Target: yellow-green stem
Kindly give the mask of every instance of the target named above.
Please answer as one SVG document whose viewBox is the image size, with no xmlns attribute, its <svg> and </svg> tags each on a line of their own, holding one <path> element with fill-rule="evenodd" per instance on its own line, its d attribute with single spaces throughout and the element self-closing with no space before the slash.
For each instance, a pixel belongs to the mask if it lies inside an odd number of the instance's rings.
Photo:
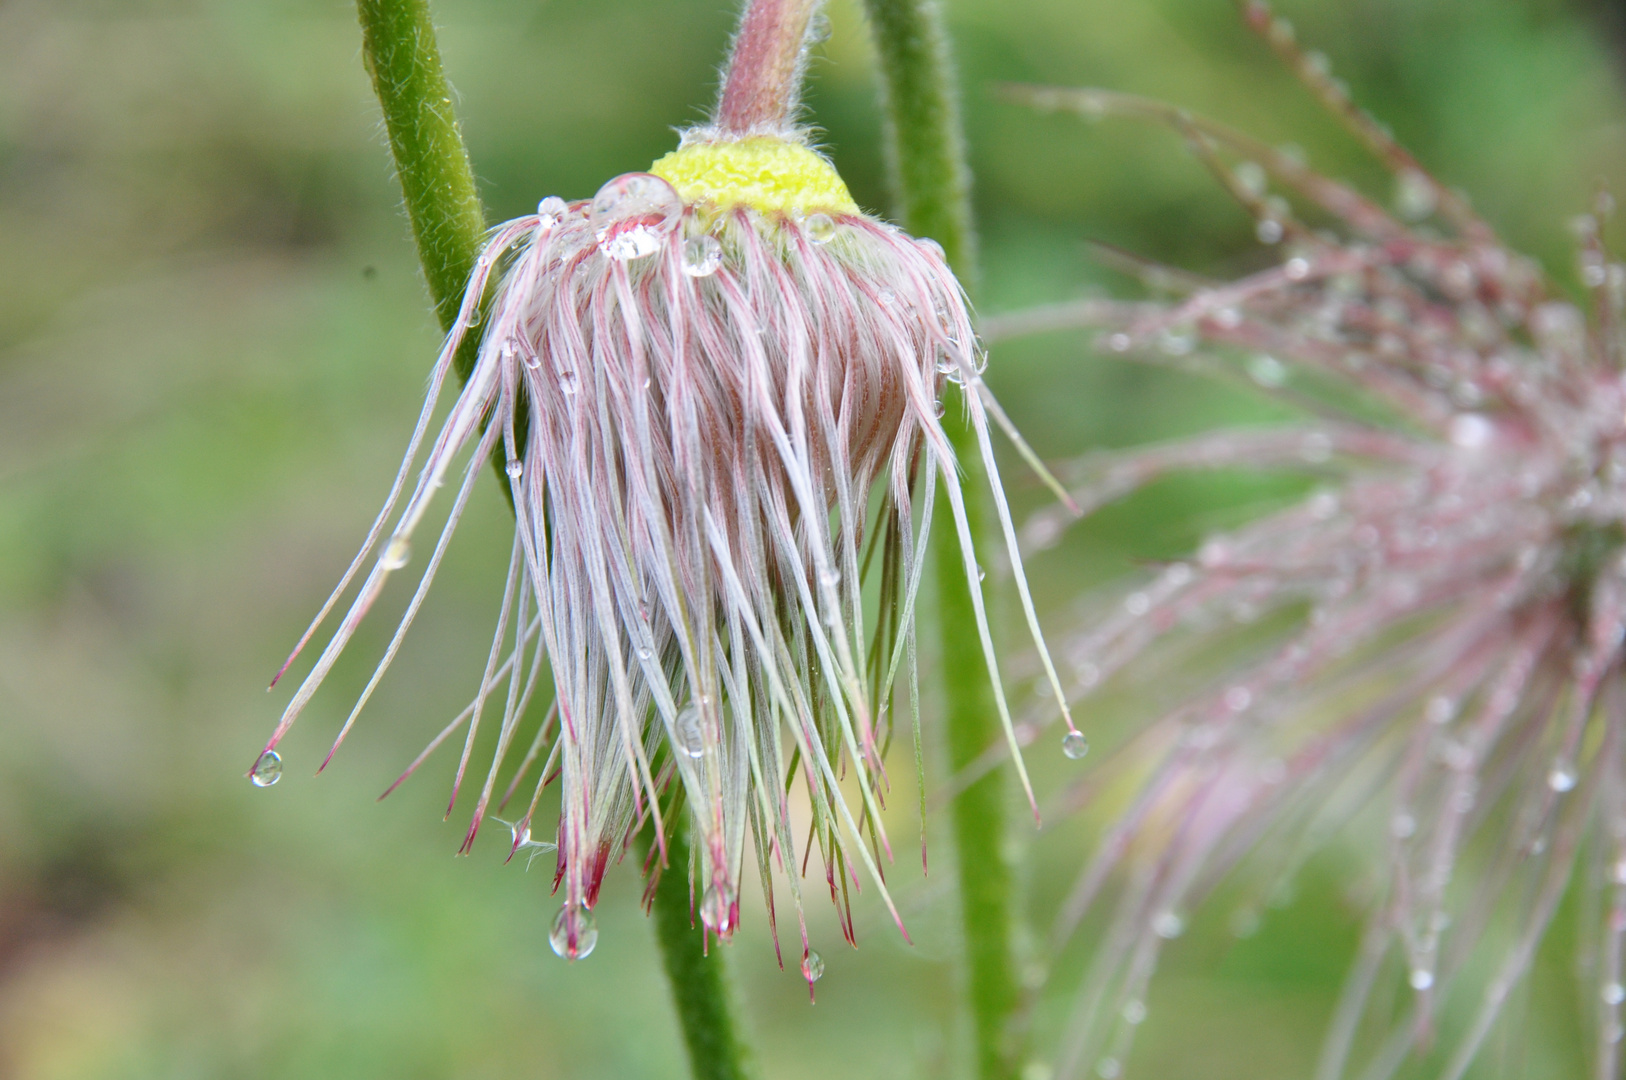
<svg viewBox="0 0 1626 1080">
<path fill-rule="evenodd" d="M 947 37 L 938 7 L 929 0 L 864 0 L 880 60 L 889 162 L 903 223 L 910 232 L 936 240 L 967 287 L 976 279 L 969 178 Z M 965 950 L 965 978 L 976 1043 L 977 1075 L 983 1080 L 1014 1080 L 1021 1066 L 1023 1049 L 1013 1021 L 1020 999 L 1013 952 L 1012 871 L 1003 851 L 1007 803 L 1003 773 L 991 771 L 957 796 L 951 814 L 956 849 Z M 932 539 L 938 589 L 947 750 L 952 770 L 964 769 L 1002 738 L 991 684 L 981 655 L 969 589 L 978 586 L 965 580 L 956 534 L 946 520 L 939 520 Z M 945 425 L 963 471 L 972 536 L 982 533 L 985 480 L 975 441 L 957 401 L 950 401 Z"/>
<path fill-rule="evenodd" d="M 426 281 L 443 330 L 451 330 L 482 243 L 484 216 L 443 70 L 427 0 L 357 0 L 363 35 L 363 59 L 383 112 L 393 158 Z M 473 368 L 476 341 L 470 339 L 457 358 L 457 371 L 465 381 Z"/>
<path fill-rule="evenodd" d="M 741 1038 L 734 1016 L 722 951 L 714 945 L 709 954 L 705 951 L 703 931 L 694 923 L 687 869 L 690 857 L 683 815 L 678 813 L 673 834 L 667 840 L 668 869 L 662 874 L 654 895 L 651 912 L 675 1008 L 679 1018 L 694 1080 L 751 1080 L 755 1075 L 750 1053 Z M 639 855 L 647 858 L 652 842 L 652 828 L 646 828 L 638 838 Z"/>
</svg>

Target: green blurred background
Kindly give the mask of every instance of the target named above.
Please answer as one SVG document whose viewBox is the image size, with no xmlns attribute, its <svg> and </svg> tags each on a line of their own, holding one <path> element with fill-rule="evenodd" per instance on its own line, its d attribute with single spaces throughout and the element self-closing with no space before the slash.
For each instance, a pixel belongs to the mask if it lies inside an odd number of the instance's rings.
<svg viewBox="0 0 1626 1080">
<path fill-rule="evenodd" d="M 260 791 L 241 778 L 287 697 L 261 688 L 351 555 L 392 476 L 437 342 L 360 58 L 353 10 L 342 0 L 0 0 L 0 1077 L 680 1078 L 684 1060 L 629 866 L 610 875 L 595 955 L 570 967 L 547 950 L 550 872 L 502 865 L 498 840 L 453 860 L 464 819 L 441 822 L 452 758 L 439 759 L 383 806 L 373 798 L 470 694 L 488 643 L 511 521 L 495 483 L 484 486 L 402 659 L 329 773 L 310 775 L 393 626 L 381 609 L 288 742 L 283 783 Z M 1251 223 L 1161 129 L 1028 115 L 990 92 L 1003 79 L 1137 90 L 1212 113 L 1386 194 L 1388 181 L 1285 75 L 1223 0 L 946 0 L 962 74 L 984 248 L 980 303 L 987 312 L 1126 287 L 1086 250 L 1093 237 L 1216 274 L 1257 263 Z M 1290 0 L 1280 8 L 1403 141 L 1558 277 L 1571 276 L 1565 219 L 1585 208 L 1598 181 L 1626 183 L 1626 116 L 1612 13 L 1549 0 Z M 524 212 L 550 192 L 576 199 L 673 147 L 673 128 L 701 119 L 735 12 L 728 0 L 438 0 L 443 52 L 492 218 Z M 904 947 L 868 896 L 859 905 L 860 951 L 841 947 L 826 905 L 812 904 L 812 930 L 829 970 L 811 1007 L 800 978 L 775 966 L 757 907 L 728 953 L 769 1078 L 958 1076 L 965 1044 L 956 1010 L 950 854 L 934 826 L 933 875 L 924 883 L 912 855 L 910 794 L 898 792 L 896 883 L 917 945 Z M 1316 864 L 1256 937 L 1234 941 L 1219 904 L 1168 950 L 1130 1075 L 1265 1080 L 1308 1073 L 1357 931 L 1360 875 Z M 1274 413 L 1242 392 L 1093 356 L 1083 335 L 1056 334 L 996 350 L 989 380 L 1042 454 L 1054 458 Z M 1033 566 L 1053 634 L 1076 619 L 1070 596 L 1194 544 L 1201 531 L 1282 490 L 1243 476 L 1173 481 L 1099 517 Z M 871 57 L 853 0 L 831 0 L 832 33 L 811 70 L 810 113 L 860 204 L 887 208 Z M 1576 997 L 1560 939 L 1515 1018 L 1530 1036 L 1512 1076 L 1570 1076 L 1582 1068 Z M 1077 821 L 1024 849 L 1024 905 L 1042 926 L 1094 833 Z M 1130 692 L 1088 714 L 1099 746 L 1139 713 Z M 1077 773 L 1047 742 L 1031 755 L 1046 788 Z M 1037 506 L 1038 491 L 1011 466 L 1019 504 Z M 1041 1051 L 1064 1011 L 1043 1010 Z"/>
</svg>

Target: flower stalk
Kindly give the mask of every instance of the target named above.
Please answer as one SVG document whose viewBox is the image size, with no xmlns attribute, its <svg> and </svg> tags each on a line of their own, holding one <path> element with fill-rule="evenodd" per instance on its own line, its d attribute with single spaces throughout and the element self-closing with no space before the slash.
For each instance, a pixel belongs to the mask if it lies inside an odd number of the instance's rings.
<svg viewBox="0 0 1626 1080">
<path fill-rule="evenodd" d="M 720 949 L 706 950 L 704 938 L 695 925 L 693 901 L 687 870 L 691 858 L 687 830 L 680 822 L 666 839 L 667 870 L 661 874 L 649 898 L 658 943 L 688 1053 L 693 1080 L 746 1080 L 757 1075 L 733 1015 L 724 959 Z M 654 828 L 646 828 L 638 834 L 640 854 L 647 860 L 653 848 Z"/>
<path fill-rule="evenodd" d="M 423 270 L 441 325 L 449 331 L 456 324 L 466 289 L 482 246 L 484 215 L 452 104 L 426 0 L 358 0 L 358 14 L 363 32 L 363 59 L 383 112 L 392 154 Z M 702 935 L 691 926 L 686 873 L 663 874 L 654 897 L 656 938 L 672 988 L 695 1080 L 745 1080 L 748 1054 L 734 1022 L 719 957 L 704 958 Z M 472 335 L 464 338 L 453 365 L 465 383 L 473 370 L 480 339 Z M 675 866 L 688 867 L 686 838 L 680 830 L 667 840 L 667 854 Z"/>
<path fill-rule="evenodd" d="M 807 30 L 821 0 L 754 0 L 747 7 L 735 39 L 715 120 L 718 134 L 733 139 L 758 134 L 780 134 L 791 121 L 798 105 L 806 54 Z"/>
<path fill-rule="evenodd" d="M 947 37 L 938 8 L 927 0 L 864 0 L 879 57 L 889 170 L 905 229 L 940 243 L 951 266 L 968 289 L 975 278 L 975 237 L 970 204 L 970 182 Z M 1018 1075 L 1023 1055 L 1012 1025 L 1020 1000 L 1012 943 L 1012 870 L 1003 852 L 1007 797 L 1003 772 L 991 770 L 956 796 L 951 813 L 957 859 L 968 999 L 975 1029 L 977 1074 L 983 1080 L 1007 1080 Z M 994 686 L 974 635 L 963 632 L 975 619 L 972 583 L 959 571 L 959 541 L 948 522 L 941 522 L 933 535 L 949 762 L 955 773 L 967 768 L 1001 738 Z M 966 512 L 973 536 L 983 528 L 984 511 L 977 441 L 961 409 L 949 408 L 943 425 L 965 474 Z"/>
<path fill-rule="evenodd" d="M 390 147 L 425 277 L 443 331 L 455 323 L 467 283 L 483 243 L 484 215 L 443 70 L 427 0 L 358 0 L 357 7 L 363 34 L 363 61 L 383 111 Z M 455 361 L 459 377 L 466 381 L 473 367 L 478 339 L 467 338 Z"/>
</svg>

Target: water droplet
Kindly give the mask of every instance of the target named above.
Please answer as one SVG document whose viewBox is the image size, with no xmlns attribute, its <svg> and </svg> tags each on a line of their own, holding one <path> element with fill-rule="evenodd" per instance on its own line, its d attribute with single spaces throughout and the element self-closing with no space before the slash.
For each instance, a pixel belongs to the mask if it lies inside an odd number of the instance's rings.
<svg viewBox="0 0 1626 1080">
<path fill-rule="evenodd" d="M 1124 1004 L 1122 1011 L 1122 1016 L 1125 1022 L 1131 1025 L 1139 1025 L 1146 1019 L 1147 1011 L 1145 1003 L 1138 999 L 1131 999 Z"/>
<path fill-rule="evenodd" d="M 615 178 L 604 185 L 595 196 L 591 208 L 592 220 L 600 250 L 608 257 L 621 262 L 655 254 L 681 215 L 682 204 L 675 190 L 661 178 L 642 173 L 629 173 Z"/>
<path fill-rule="evenodd" d="M 1407 839 L 1415 835 L 1417 828 L 1417 821 L 1410 813 L 1398 813 L 1391 819 L 1390 832 L 1396 839 Z"/>
<path fill-rule="evenodd" d="M 1482 415 L 1475 413 L 1461 413 L 1452 418 L 1449 430 L 1450 441 L 1459 448 L 1472 450 L 1482 448 L 1491 440 L 1494 430 L 1490 421 Z"/>
<path fill-rule="evenodd" d="M 1158 936 L 1165 939 L 1173 939 L 1178 937 L 1184 932 L 1185 926 L 1183 918 L 1178 914 L 1172 911 L 1165 911 L 1156 915 L 1152 921 L 1153 932 Z"/>
<path fill-rule="evenodd" d="M 1601 990 L 1601 998 L 1607 1005 L 1618 1005 L 1626 1000 L 1626 987 L 1618 982 L 1611 982 L 1604 985 Z"/>
<path fill-rule="evenodd" d="M 733 896 L 727 885 L 715 881 L 705 891 L 700 904 L 700 916 L 705 926 L 721 937 L 728 937 L 735 928 L 731 921 L 733 917 Z"/>
<path fill-rule="evenodd" d="M 802 962 L 801 971 L 804 978 L 810 983 L 818 981 L 823 976 L 825 969 L 825 963 L 818 952 L 810 950 Z"/>
<path fill-rule="evenodd" d="M 1234 686 L 1227 689 L 1223 696 L 1224 704 L 1230 711 L 1239 713 L 1245 711 L 1252 702 L 1252 695 L 1250 690 L 1243 686 Z"/>
<path fill-rule="evenodd" d="M 878 293 L 879 302 L 884 306 L 891 307 L 897 304 L 897 297 L 895 292 L 888 288 L 882 288 Z"/>
<path fill-rule="evenodd" d="M 832 33 L 831 20 L 827 14 L 819 12 L 810 19 L 806 36 L 806 44 L 810 46 L 821 44 L 829 39 Z"/>
<path fill-rule="evenodd" d="M 1117 1080 L 1121 1073 L 1121 1063 L 1116 1057 L 1103 1057 L 1096 1063 L 1096 1074 L 1104 1080 Z"/>
<path fill-rule="evenodd" d="M 407 565 L 411 556 L 410 542 L 403 536 L 393 536 L 388 543 L 380 559 L 380 565 L 387 570 L 397 570 Z"/>
<path fill-rule="evenodd" d="M 1288 369 L 1280 360 L 1268 354 L 1258 354 L 1247 361 L 1246 367 L 1249 377 L 1259 385 L 1271 388 L 1281 387 L 1287 381 Z"/>
<path fill-rule="evenodd" d="M 720 268 L 722 261 L 722 249 L 718 239 L 709 235 L 693 236 L 684 243 L 682 265 L 685 274 L 694 278 L 710 276 Z"/>
<path fill-rule="evenodd" d="M 637 655 L 642 660 L 648 660 L 652 658 L 652 651 L 648 645 L 640 645 L 637 649 Z"/>
<path fill-rule="evenodd" d="M 1232 935 L 1242 940 L 1251 937 L 1257 933 L 1262 923 L 1258 911 L 1250 907 L 1242 907 L 1233 912 L 1230 921 L 1230 927 Z"/>
<path fill-rule="evenodd" d="M 818 245 L 825 245 L 832 241 L 837 234 L 838 225 L 829 215 L 822 213 L 815 213 L 808 216 L 802 223 L 803 230 L 811 242 Z"/>
<path fill-rule="evenodd" d="M 1433 987 L 1435 979 L 1433 972 L 1427 968 L 1417 967 L 1410 971 L 1408 979 L 1410 986 L 1416 991 L 1425 991 Z"/>
<path fill-rule="evenodd" d="M 279 754 L 273 750 L 265 750 L 254 763 L 249 775 L 252 783 L 258 787 L 268 787 L 277 783 L 282 773 L 282 761 Z"/>
<path fill-rule="evenodd" d="M 543 199 L 538 203 L 537 212 L 540 227 L 550 229 L 566 216 L 569 211 L 568 205 L 562 198 L 555 196 L 550 196 Z"/>
<path fill-rule="evenodd" d="M 931 238 L 917 238 L 914 242 L 921 252 L 933 259 L 940 262 L 946 261 L 946 257 L 941 245 Z"/>
<path fill-rule="evenodd" d="M 1144 592 L 1138 591 L 1129 595 L 1124 602 L 1125 609 L 1132 616 L 1141 616 L 1147 613 L 1151 605 L 1150 597 Z"/>
<path fill-rule="evenodd" d="M 826 570 L 820 574 L 819 579 L 822 585 L 829 587 L 833 587 L 840 583 L 841 577 L 840 571 L 832 568 Z"/>
<path fill-rule="evenodd" d="M 550 945 L 556 955 L 571 961 L 585 958 L 591 954 L 596 946 L 598 935 L 595 921 L 589 910 L 566 902 L 561 908 L 553 923 L 549 939 Z"/>
<path fill-rule="evenodd" d="M 1158 341 L 1160 350 L 1167 355 L 1177 357 L 1190 355 L 1196 346 L 1196 339 L 1194 335 L 1186 332 L 1164 331 L 1159 334 Z"/>
<path fill-rule="evenodd" d="M 1087 755 L 1089 748 L 1088 738 L 1081 732 L 1072 729 L 1064 735 L 1061 745 L 1064 756 L 1073 760 L 1081 759 Z"/>
<path fill-rule="evenodd" d="M 524 465 L 522 460 L 516 458 L 508 461 L 505 467 L 506 474 L 512 479 L 519 479 L 524 474 Z"/>
<path fill-rule="evenodd" d="M 1547 781 L 1549 788 L 1557 793 L 1565 793 L 1570 791 L 1577 785 L 1578 777 L 1574 764 L 1564 759 L 1558 759 L 1553 764 L 1548 774 Z"/>
<path fill-rule="evenodd" d="M 979 583 L 986 579 L 986 570 L 979 565 L 976 565 L 976 578 Z"/>
<path fill-rule="evenodd" d="M 1401 170 L 1395 177 L 1394 201 L 1398 213 L 1407 220 L 1416 221 L 1428 217 L 1434 210 L 1437 203 L 1437 194 L 1435 186 L 1423 172 L 1414 168 Z"/>
<path fill-rule="evenodd" d="M 579 381 L 574 371 L 565 371 L 560 373 L 558 381 L 561 392 L 567 396 L 572 396 L 576 394 L 579 388 Z"/>
<path fill-rule="evenodd" d="M 1256 235 L 1261 244 L 1274 245 L 1282 240 L 1284 232 L 1281 222 L 1272 218 L 1261 218 L 1256 225 Z"/>
<path fill-rule="evenodd" d="M 1452 699 L 1444 695 L 1435 695 L 1429 700 L 1425 709 L 1425 716 L 1428 721 L 1435 724 L 1443 724 L 1448 722 L 1456 716 L 1457 706 Z"/>
<path fill-rule="evenodd" d="M 1324 521 L 1330 519 L 1337 513 L 1339 506 L 1339 498 L 1331 492 L 1322 491 L 1315 494 L 1307 501 L 1307 509 L 1311 517 L 1319 521 Z"/>
<path fill-rule="evenodd" d="M 1617 860 L 1614 864 L 1611 870 L 1611 878 L 1614 883 L 1618 885 L 1626 885 L 1626 856 Z"/>
<path fill-rule="evenodd" d="M 1107 340 L 1107 345 L 1110 350 L 1116 352 L 1128 352 L 1132 344 L 1132 340 L 1128 334 L 1119 332 L 1110 335 Z"/>
<path fill-rule="evenodd" d="M 1300 256 L 1288 259 L 1284 266 L 1284 274 L 1289 280 L 1296 281 L 1304 280 L 1309 275 L 1310 265 L 1308 261 Z"/>
<path fill-rule="evenodd" d="M 1264 168 L 1254 161 L 1242 161 L 1233 170 L 1234 180 L 1239 188 L 1248 195 L 1257 198 L 1265 193 L 1269 179 Z"/>
<path fill-rule="evenodd" d="M 674 724 L 675 737 L 680 751 L 690 758 L 701 758 L 705 753 L 705 744 L 699 708 L 692 703 L 685 706 L 679 711 Z"/>
</svg>

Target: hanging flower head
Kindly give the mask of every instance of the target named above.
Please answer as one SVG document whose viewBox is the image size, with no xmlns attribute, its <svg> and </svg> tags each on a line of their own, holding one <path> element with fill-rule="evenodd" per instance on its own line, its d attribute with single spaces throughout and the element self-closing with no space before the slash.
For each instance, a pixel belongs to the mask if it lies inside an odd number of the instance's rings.
<svg viewBox="0 0 1626 1080">
<path fill-rule="evenodd" d="M 1626 348 L 1621 322 L 1626 270 L 1603 250 L 1597 217 L 1581 219 L 1581 277 L 1592 292 L 1591 320 L 1351 103 L 1318 56 L 1298 53 L 1287 25 L 1253 2 L 1247 18 L 1395 173 L 1399 216 L 1248 137 L 1151 101 L 1096 91 L 1021 91 L 1042 107 L 1156 118 L 1173 126 L 1256 218 L 1258 237 L 1282 253 L 1273 266 L 1224 283 L 1142 265 L 1150 280 L 1186 294 L 1170 302 L 1088 302 L 984 327 L 990 335 L 1043 326 L 1098 325 L 1105 352 L 1246 378 L 1316 418 L 1301 425 L 1227 431 L 1078 462 L 1074 497 L 1088 511 L 1178 469 L 1259 468 L 1305 470 L 1321 484 L 1294 505 L 1205 541 L 1195 553 L 1133 585 L 1065 646 L 1079 697 L 1166 649 L 1230 649 L 1230 664 L 1144 729 L 1113 760 L 1146 779 L 1080 875 L 1054 929 L 1058 949 L 1116 880 L 1120 897 L 1061 1050 L 1057 1077 L 1120 1075 L 1162 944 L 1181 932 L 1189 911 L 1251 850 L 1284 875 L 1362 807 L 1381 803 L 1387 859 L 1363 944 L 1330 1031 L 1317 1077 L 1389 1077 L 1417 1054 L 1450 1080 L 1464 1074 L 1531 959 L 1583 852 L 1592 914 L 1581 964 L 1599 1078 L 1617 1075 L 1626 926 Z M 1471 988 L 1465 1026 L 1440 1039 L 1442 1002 Z M 1065 522 L 1046 513 L 1029 524 L 1035 546 L 1053 542 Z M 1368 1053 L 1356 1035 L 1374 1026 L 1389 1036 Z M 1096 781 L 1085 779 L 1069 797 L 1082 806 Z M 1490 979 L 1466 985 L 1477 962 Z"/>
<path fill-rule="evenodd" d="M 583 957 L 597 940 L 590 916 L 605 871 L 648 817 L 662 838 L 685 813 L 695 836 L 694 886 L 706 930 L 725 940 L 739 923 L 739 886 L 748 846 L 759 866 L 772 920 L 772 866 L 785 871 L 807 957 L 799 870 L 806 860 L 790 830 L 789 787 L 804 785 L 831 895 L 841 903 L 862 865 L 885 897 L 877 856 L 891 851 L 880 817 L 888 783 L 882 755 L 894 732 L 893 685 L 907 671 L 914 710 L 914 611 L 928 529 L 940 491 L 957 525 L 991 672 L 994 661 L 953 453 L 940 424 L 944 383 L 961 383 L 1014 557 L 1015 538 L 993 468 L 981 355 L 961 290 L 938 248 L 861 212 L 833 168 L 787 120 L 794 102 L 751 83 L 766 71 L 796 83 L 809 4 L 793 34 L 792 57 L 761 56 L 763 28 L 750 20 L 798 5 L 753 5 L 741 33 L 718 117 L 644 172 L 615 177 L 590 200 L 543 199 L 536 212 L 493 229 L 432 375 L 429 395 L 390 497 L 337 594 L 372 560 L 354 602 L 268 742 L 264 762 L 326 675 L 391 573 L 407 565 L 419 524 L 448 474 L 461 470 L 452 508 L 397 634 L 338 738 L 342 739 L 400 645 L 487 459 L 503 460 L 517 520 L 509 573 L 488 662 L 472 704 L 428 748 L 466 727 L 456 783 L 461 786 L 479 727 L 501 702 L 497 748 L 481 785 L 463 848 L 467 851 L 487 814 L 535 770 L 534 794 L 513 827 L 515 851 L 530 845 L 541 790 L 558 777 L 557 881 L 564 898 L 552 941 L 561 956 Z M 437 434 L 423 448 L 458 345 L 479 324 L 478 361 Z M 544 666 L 551 671 L 555 704 L 526 749 L 514 742 Z M 499 796 L 499 770 L 514 756 L 522 762 Z M 1014 577 L 1032 617 L 1019 559 Z"/>
</svg>

